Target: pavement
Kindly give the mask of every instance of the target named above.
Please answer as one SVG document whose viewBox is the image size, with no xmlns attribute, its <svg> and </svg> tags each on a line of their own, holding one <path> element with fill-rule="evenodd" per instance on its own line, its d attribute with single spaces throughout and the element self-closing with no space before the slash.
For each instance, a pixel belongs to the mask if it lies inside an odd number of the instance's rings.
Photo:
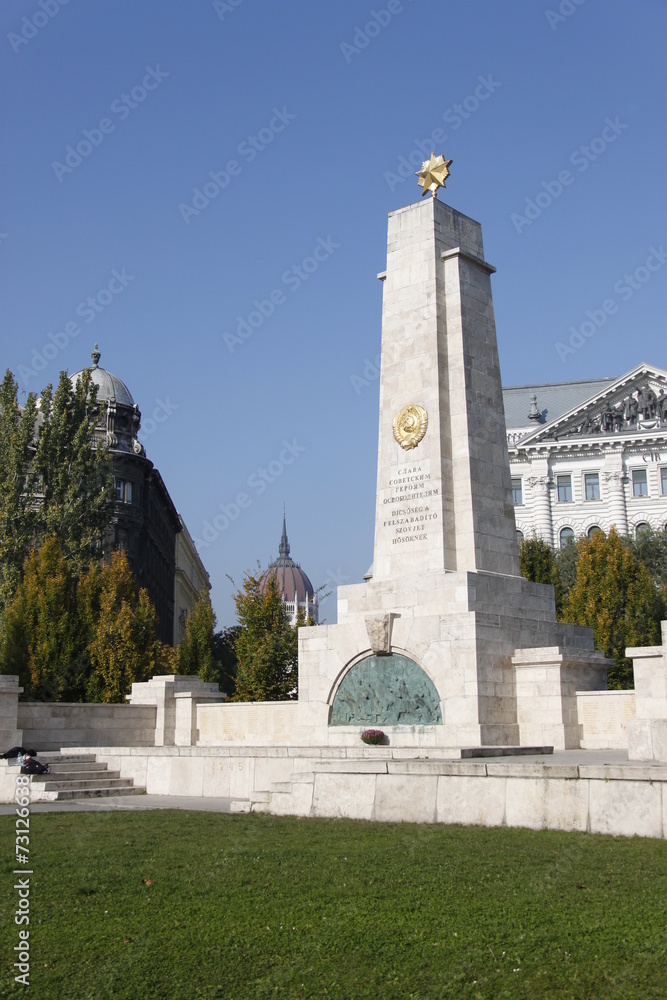
<svg viewBox="0 0 667 1000">
<path fill-rule="evenodd" d="M 54 802 L 37 802 L 30 805 L 30 813 L 59 813 L 85 811 L 127 811 L 169 809 L 177 809 L 229 813 L 231 802 L 236 801 L 229 798 L 209 798 L 190 796 L 170 796 L 149 794 L 149 795 L 115 796 Z M 0 804 L 0 816 L 15 815 L 16 804 Z"/>
</svg>

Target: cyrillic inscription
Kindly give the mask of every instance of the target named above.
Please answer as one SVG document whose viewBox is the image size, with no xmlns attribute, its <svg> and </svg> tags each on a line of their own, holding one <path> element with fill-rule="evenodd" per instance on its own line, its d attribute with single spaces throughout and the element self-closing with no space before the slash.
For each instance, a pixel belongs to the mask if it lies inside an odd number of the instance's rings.
<svg viewBox="0 0 667 1000">
<path fill-rule="evenodd" d="M 431 482 L 430 463 L 426 462 L 392 469 L 387 489 L 382 491 L 383 527 L 390 530 L 392 538 L 392 545 L 398 545 L 410 542 L 427 540 L 429 536 L 428 530 L 439 517 L 437 505 L 432 498 L 439 497 L 440 489 Z"/>
</svg>

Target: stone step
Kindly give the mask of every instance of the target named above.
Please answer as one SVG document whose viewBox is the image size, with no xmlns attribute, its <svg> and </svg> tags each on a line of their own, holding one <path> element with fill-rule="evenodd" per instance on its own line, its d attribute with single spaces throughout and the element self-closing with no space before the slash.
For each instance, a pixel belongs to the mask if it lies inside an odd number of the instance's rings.
<svg viewBox="0 0 667 1000">
<path fill-rule="evenodd" d="M 52 781 L 44 781 L 44 778 L 50 777 L 46 774 L 34 775 L 39 780 L 31 782 L 34 789 L 40 788 L 46 791 L 59 791 L 69 788 L 133 788 L 133 783 L 131 778 L 107 778 L 103 775 L 98 775 L 93 778 L 83 778 L 72 781 L 62 781 L 56 775 L 56 779 Z"/>
<path fill-rule="evenodd" d="M 69 754 L 58 751 L 44 751 L 37 754 L 38 759 L 46 763 L 56 762 L 61 763 L 92 762 L 96 762 L 96 758 L 94 754 Z"/>
<path fill-rule="evenodd" d="M 60 770 L 57 765 L 50 765 L 50 772 L 32 776 L 38 780 L 53 780 L 72 781 L 89 777 L 92 778 L 104 779 L 106 776 L 111 777 L 120 777 L 120 772 L 116 770 L 110 771 L 105 765 L 101 766 L 95 766 L 92 764 L 87 764 L 74 770 Z"/>
<path fill-rule="evenodd" d="M 145 795 L 145 789 L 130 785 L 126 787 L 97 787 L 82 789 L 72 789 L 52 790 L 44 791 L 40 797 L 40 801 L 44 802 L 107 797 L 133 795 Z"/>
<path fill-rule="evenodd" d="M 46 752 L 38 755 L 38 759 L 50 765 L 49 774 L 32 775 L 31 786 L 34 790 L 36 801 L 59 801 L 83 798 L 145 794 L 145 789 L 136 787 L 132 778 L 121 778 L 118 770 L 109 771 L 107 763 L 97 761 L 94 754 L 71 754 L 56 752 Z"/>
<path fill-rule="evenodd" d="M 71 761 L 63 762 L 49 761 L 45 760 L 44 763 L 49 763 L 50 769 L 49 773 L 68 774 L 74 774 L 82 772 L 88 772 L 105 771 L 107 767 L 106 763 L 93 761 Z M 38 759 L 42 760 L 41 754 Z"/>
</svg>

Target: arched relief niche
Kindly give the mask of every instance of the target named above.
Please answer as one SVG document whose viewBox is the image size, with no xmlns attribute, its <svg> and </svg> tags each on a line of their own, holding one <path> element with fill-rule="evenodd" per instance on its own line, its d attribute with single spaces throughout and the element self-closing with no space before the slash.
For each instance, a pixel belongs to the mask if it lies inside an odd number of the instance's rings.
<svg viewBox="0 0 667 1000">
<path fill-rule="evenodd" d="M 381 656 L 371 655 L 365 657 L 352 666 L 344 676 L 334 698 L 331 710 L 330 726 L 363 725 L 431 725 L 442 724 L 442 717 L 437 689 L 426 673 L 414 660 L 403 654 L 393 653 Z"/>
</svg>

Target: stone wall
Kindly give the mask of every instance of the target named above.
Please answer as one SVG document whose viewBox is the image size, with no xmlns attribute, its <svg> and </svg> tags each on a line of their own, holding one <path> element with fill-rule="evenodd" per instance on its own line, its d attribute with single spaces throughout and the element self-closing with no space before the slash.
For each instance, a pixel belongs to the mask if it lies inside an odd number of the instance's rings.
<svg viewBox="0 0 667 1000">
<path fill-rule="evenodd" d="M 581 731 L 581 748 L 589 750 L 600 749 L 628 749 L 627 723 L 636 717 L 635 692 L 632 690 L 612 690 L 610 691 L 580 691 L 576 692 L 578 719 Z"/>
<path fill-rule="evenodd" d="M 0 752 L 17 744 L 45 751 L 74 746 L 152 746 L 175 745 L 192 746 L 197 740 L 197 710 L 202 703 L 221 702 L 225 697 L 216 684 L 202 682 L 199 678 L 179 675 L 156 676 L 146 683 L 135 683 L 127 699 L 131 704 L 19 702 L 19 696 L 22 692 L 15 675 L 0 675 Z"/>
<path fill-rule="evenodd" d="M 281 702 L 264 702 L 217 704 L 209 705 L 202 704 L 197 707 L 198 746 L 220 746 L 232 744 L 248 744 L 252 746 L 274 746 L 278 744 L 285 746 L 311 742 L 305 728 L 299 725 L 300 704 L 296 701 Z"/>
<path fill-rule="evenodd" d="M 45 703 L 19 702 L 17 715 L 18 729 L 22 731 L 21 742 L 23 746 L 35 748 L 40 751 L 58 750 L 62 747 L 98 745 L 119 746 L 154 746 L 157 708 L 149 706 L 131 706 L 119 704 Z"/>
<path fill-rule="evenodd" d="M 509 760 L 458 761 L 416 758 L 417 752 L 387 748 L 221 747 L 179 747 L 120 749 L 98 747 L 94 750 L 98 759 L 145 788 L 149 794 L 232 798 L 232 811 L 255 811 L 309 817 L 343 817 L 382 821 L 428 822 L 570 830 L 617 835 L 663 838 L 667 837 L 667 766 L 659 764 L 595 764 Z"/>
</svg>

